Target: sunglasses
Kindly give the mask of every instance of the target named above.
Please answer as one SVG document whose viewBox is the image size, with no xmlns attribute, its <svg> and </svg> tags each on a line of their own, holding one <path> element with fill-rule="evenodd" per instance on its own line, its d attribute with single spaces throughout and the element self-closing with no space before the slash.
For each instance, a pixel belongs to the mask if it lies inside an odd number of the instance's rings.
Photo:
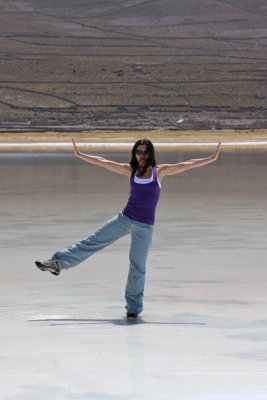
<svg viewBox="0 0 267 400">
<path fill-rule="evenodd" d="M 146 151 L 140 150 L 136 150 L 135 153 L 137 155 L 149 155 L 150 154 L 149 150 L 144 150 Z"/>
</svg>

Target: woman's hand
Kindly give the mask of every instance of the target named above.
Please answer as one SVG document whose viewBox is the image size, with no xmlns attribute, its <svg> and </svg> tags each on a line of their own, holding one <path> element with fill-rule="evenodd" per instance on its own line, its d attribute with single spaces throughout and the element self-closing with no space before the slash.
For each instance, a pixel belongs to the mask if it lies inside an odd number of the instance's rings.
<svg viewBox="0 0 267 400">
<path fill-rule="evenodd" d="M 219 152 L 220 150 L 221 142 L 219 142 L 219 143 L 216 150 L 214 154 L 211 158 L 213 159 L 211 160 L 215 160 L 214 161 L 218 159 Z"/>
<path fill-rule="evenodd" d="M 72 142 L 74 147 L 74 151 L 77 157 L 78 156 L 80 155 L 80 153 L 75 142 L 74 138 L 72 138 Z"/>
</svg>

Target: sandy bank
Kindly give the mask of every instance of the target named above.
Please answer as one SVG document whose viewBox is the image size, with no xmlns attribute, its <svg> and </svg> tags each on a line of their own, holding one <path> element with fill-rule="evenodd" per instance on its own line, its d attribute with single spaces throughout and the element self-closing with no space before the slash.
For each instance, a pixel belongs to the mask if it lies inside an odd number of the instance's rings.
<svg viewBox="0 0 267 400">
<path fill-rule="evenodd" d="M 262 129 L 260 130 L 223 130 L 212 132 L 207 130 L 199 131 L 123 131 L 119 132 L 107 131 L 94 131 L 74 133 L 64 132 L 49 132 L 42 133 L 36 132 L 14 133 L 0 133 L 0 152 L 72 152 L 71 138 L 74 137 L 82 150 L 99 151 L 103 152 L 116 151 L 128 151 L 137 139 L 143 137 L 147 137 L 152 140 L 158 150 L 173 151 L 175 147 L 181 148 L 190 146 L 198 148 L 212 146 L 221 140 L 229 150 L 238 147 L 267 147 L 267 131 Z"/>
</svg>

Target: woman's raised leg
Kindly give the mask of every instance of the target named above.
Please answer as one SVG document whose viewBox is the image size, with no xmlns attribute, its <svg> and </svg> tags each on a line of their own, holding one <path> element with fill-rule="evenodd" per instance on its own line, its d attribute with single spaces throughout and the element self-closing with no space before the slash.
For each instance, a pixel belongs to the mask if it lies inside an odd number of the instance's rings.
<svg viewBox="0 0 267 400">
<path fill-rule="evenodd" d="M 95 233 L 66 249 L 58 251 L 54 254 L 60 269 L 67 269 L 75 266 L 102 249 L 115 241 L 126 234 L 130 233 L 130 227 L 128 222 L 122 213 L 119 214 L 101 226 Z"/>
</svg>

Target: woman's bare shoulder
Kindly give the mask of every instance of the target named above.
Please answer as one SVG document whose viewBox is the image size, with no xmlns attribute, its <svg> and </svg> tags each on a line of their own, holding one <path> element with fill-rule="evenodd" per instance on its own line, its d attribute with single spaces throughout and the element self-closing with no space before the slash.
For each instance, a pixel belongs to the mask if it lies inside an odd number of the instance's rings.
<svg viewBox="0 0 267 400">
<path fill-rule="evenodd" d="M 160 183 L 161 183 L 164 176 L 164 168 L 165 164 L 161 164 L 156 166 L 157 178 L 159 179 Z"/>
<path fill-rule="evenodd" d="M 132 166 L 128 163 L 124 163 L 126 164 L 123 164 L 124 168 L 125 168 L 126 174 L 130 180 L 133 169 Z"/>
<path fill-rule="evenodd" d="M 171 164 L 159 164 L 161 165 L 157 165 L 156 168 L 157 174 L 161 174 L 164 170 L 165 172 L 166 167 L 167 167 Z"/>
</svg>

